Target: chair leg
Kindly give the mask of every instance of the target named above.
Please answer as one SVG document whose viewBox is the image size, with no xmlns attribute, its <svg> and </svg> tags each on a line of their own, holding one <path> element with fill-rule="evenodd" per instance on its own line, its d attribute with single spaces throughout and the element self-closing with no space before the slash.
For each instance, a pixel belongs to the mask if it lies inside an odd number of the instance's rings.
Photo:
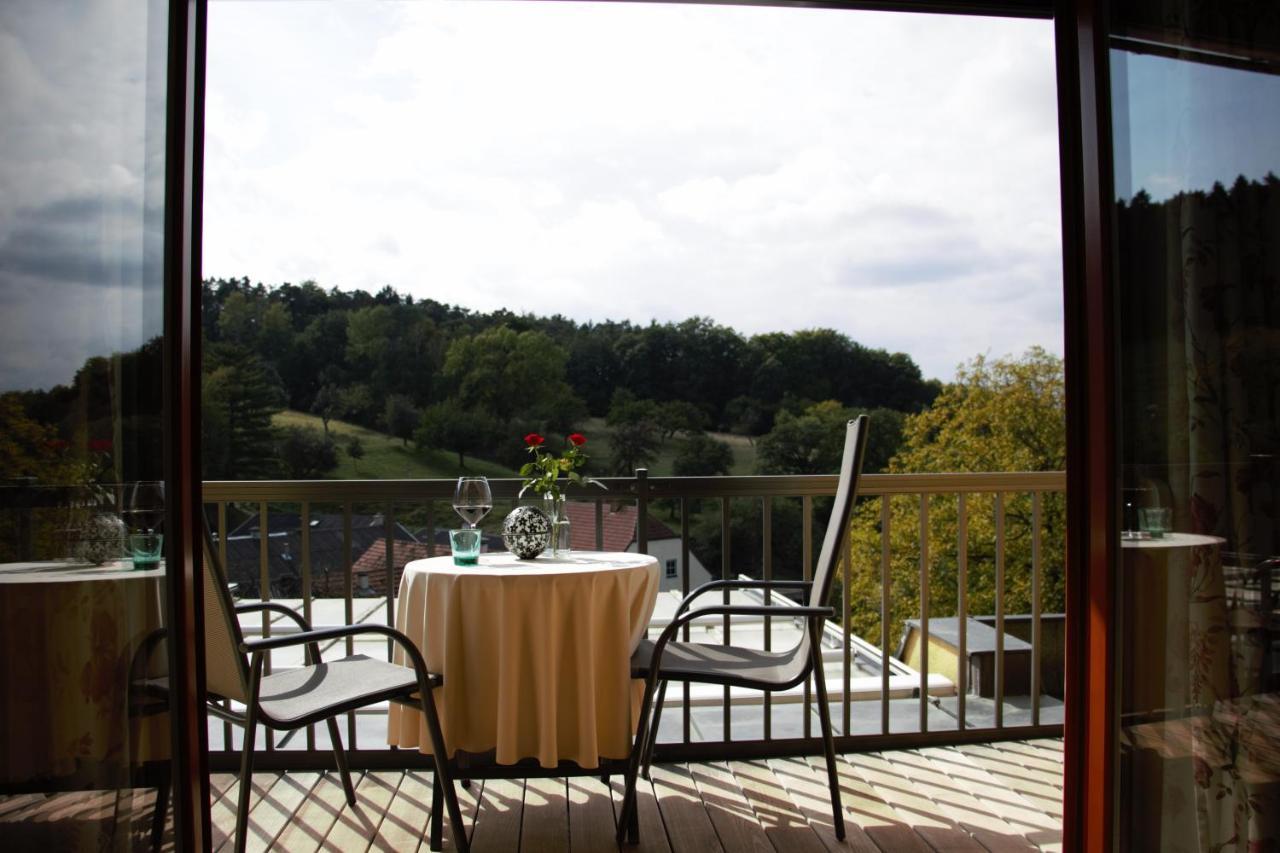
<svg viewBox="0 0 1280 853">
<path fill-rule="evenodd" d="M 450 773 L 448 756 L 445 752 L 445 743 L 431 690 L 420 691 L 423 711 L 427 722 L 435 766 L 435 788 L 441 791 L 449 816 L 451 833 L 456 848 L 463 853 L 469 851 L 469 843 L 465 827 Z"/>
<path fill-rule="evenodd" d="M 830 716 L 830 711 L 820 651 L 816 642 L 811 642 L 811 653 L 817 700 L 819 711 L 832 805 L 834 826 L 837 839 L 841 840 L 845 839 L 845 829 Z M 820 633 L 810 635 L 821 637 Z"/>
<path fill-rule="evenodd" d="M 618 843 L 637 840 L 638 831 L 633 831 L 632 813 L 636 810 L 636 786 L 642 751 L 648 734 L 647 724 L 654 696 L 654 680 L 649 678 L 646 683 L 638 719 L 634 745 L 629 757 L 626 771 L 624 793 L 621 811 L 619 815 L 616 837 Z"/>
<path fill-rule="evenodd" d="M 238 853 L 244 853 L 246 848 L 250 799 L 252 784 L 252 771 L 257 722 L 256 701 L 249 704 L 243 741 L 242 762 L 239 784 L 236 831 L 234 851 Z"/>
<path fill-rule="evenodd" d="M 668 685 L 668 681 L 663 681 L 660 685 L 654 706 L 652 720 L 649 726 L 648 735 L 645 742 L 640 774 L 646 780 L 650 779 L 650 769 L 666 693 Z"/>
<path fill-rule="evenodd" d="M 443 788 L 440 778 L 433 774 L 433 781 L 432 802 L 430 820 L 431 824 L 430 831 L 430 850 L 439 851 L 443 849 Z"/>
<path fill-rule="evenodd" d="M 163 777 L 158 782 L 152 820 L 151 842 L 153 851 L 159 851 L 162 844 L 166 821 L 171 785 L 171 774 L 167 765 L 161 772 Z"/>
<path fill-rule="evenodd" d="M 332 716 L 326 721 L 338 770 L 342 783 L 348 805 L 354 807 L 356 803 L 355 791 L 350 776 L 350 772 L 336 719 Z"/>
</svg>

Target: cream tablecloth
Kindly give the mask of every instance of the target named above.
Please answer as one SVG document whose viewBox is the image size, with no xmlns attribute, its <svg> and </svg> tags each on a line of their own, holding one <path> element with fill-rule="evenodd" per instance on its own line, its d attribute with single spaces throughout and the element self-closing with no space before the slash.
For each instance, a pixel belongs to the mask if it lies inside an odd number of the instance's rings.
<svg viewBox="0 0 1280 853">
<path fill-rule="evenodd" d="M 628 660 L 650 621 L 660 583 L 658 561 L 650 556 L 626 553 L 577 552 L 568 557 L 521 561 L 508 554 L 482 554 L 479 566 L 458 567 L 449 556 L 409 562 L 401 580 L 395 625 L 420 647 L 430 670 L 445 677 L 435 697 L 448 750 L 480 754 L 494 749 L 496 762 L 507 765 L 532 756 L 546 768 L 568 759 L 587 769 L 596 768 L 601 758 L 625 758 L 630 750 L 635 704 Z M 419 712 L 393 705 L 389 713 L 388 743 L 430 752 L 425 724 Z"/>
</svg>

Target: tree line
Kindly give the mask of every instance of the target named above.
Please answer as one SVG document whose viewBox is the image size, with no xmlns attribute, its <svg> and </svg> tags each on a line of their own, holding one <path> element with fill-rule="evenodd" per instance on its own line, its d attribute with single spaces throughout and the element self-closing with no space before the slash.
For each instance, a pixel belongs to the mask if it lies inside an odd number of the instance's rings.
<svg viewBox="0 0 1280 853">
<path fill-rule="evenodd" d="M 708 430 L 764 437 L 777 427 L 802 425 L 815 405 L 906 414 L 924 410 L 940 390 L 907 355 L 868 348 L 829 328 L 749 336 L 701 316 L 674 323 L 586 322 L 505 311 L 481 312 L 399 293 L 388 286 L 374 295 L 362 290 L 323 289 L 313 282 L 268 286 L 243 279 L 208 279 L 203 286 L 205 473 L 210 479 L 321 475 L 333 452 L 327 425 L 336 418 L 385 432 L 422 447 L 455 452 L 462 467 L 467 456 L 478 456 L 515 468 L 523 458 L 518 436 L 531 431 L 563 435 L 591 416 L 608 420 L 614 458 L 594 460 L 597 473 L 628 473 L 678 434 L 684 473 L 725 473 L 725 448 L 709 443 Z M 296 428 L 282 435 L 271 428 L 271 416 L 285 407 L 318 415 L 325 429 L 317 436 Z M 800 460 L 764 455 L 771 471 Z M 803 465 L 785 473 L 808 473 Z"/>
</svg>

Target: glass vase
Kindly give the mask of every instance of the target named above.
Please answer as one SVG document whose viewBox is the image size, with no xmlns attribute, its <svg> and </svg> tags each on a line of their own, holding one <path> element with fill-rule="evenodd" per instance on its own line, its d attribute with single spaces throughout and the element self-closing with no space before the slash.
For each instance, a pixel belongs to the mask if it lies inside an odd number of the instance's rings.
<svg viewBox="0 0 1280 853">
<path fill-rule="evenodd" d="M 544 503 L 544 509 L 551 523 L 551 537 L 550 552 L 553 557 L 567 556 L 571 551 L 570 538 L 570 522 L 565 507 L 565 497 L 561 494 L 544 493 L 543 497 Z"/>
</svg>

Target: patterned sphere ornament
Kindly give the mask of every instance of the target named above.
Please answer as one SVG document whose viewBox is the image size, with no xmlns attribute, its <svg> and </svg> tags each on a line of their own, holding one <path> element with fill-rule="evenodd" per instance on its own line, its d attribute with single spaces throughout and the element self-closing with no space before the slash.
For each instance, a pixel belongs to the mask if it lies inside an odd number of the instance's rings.
<svg viewBox="0 0 1280 853">
<path fill-rule="evenodd" d="M 504 545 L 507 549 L 521 559 L 528 560 L 534 559 L 550 545 L 551 537 L 551 523 L 545 512 L 538 507 L 525 505 L 515 508 L 504 520 L 502 533 Z"/>
</svg>

